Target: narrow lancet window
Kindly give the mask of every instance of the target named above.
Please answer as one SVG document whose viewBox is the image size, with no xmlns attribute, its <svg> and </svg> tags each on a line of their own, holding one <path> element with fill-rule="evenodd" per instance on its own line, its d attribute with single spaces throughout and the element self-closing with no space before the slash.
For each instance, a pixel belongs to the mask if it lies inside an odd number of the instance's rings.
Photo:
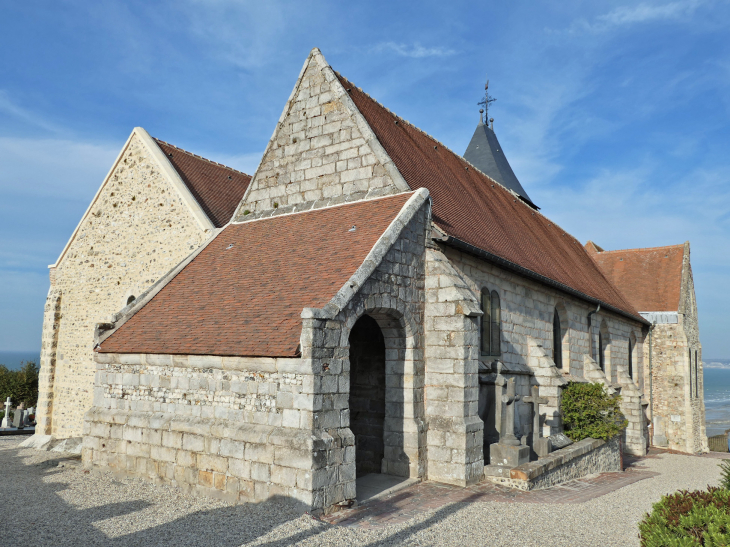
<svg viewBox="0 0 730 547">
<path fill-rule="evenodd" d="M 604 350 L 602 333 L 599 330 L 598 339 L 598 350 L 599 366 L 601 370 L 605 372 L 605 365 Z"/>
<path fill-rule="evenodd" d="M 629 339 L 628 344 L 628 373 L 629 377 L 633 380 L 633 355 L 632 357 L 633 349 L 632 341 L 633 340 Z"/>
<path fill-rule="evenodd" d="M 483 314 L 481 321 L 481 354 L 485 356 L 491 355 L 491 309 L 490 294 L 488 290 L 483 290 L 481 294 L 481 307 Z"/>
<path fill-rule="evenodd" d="M 495 356 L 501 356 L 501 324 L 500 299 L 498 293 L 492 290 L 491 295 L 491 354 Z"/>
<path fill-rule="evenodd" d="M 562 368 L 562 343 L 560 319 L 558 313 L 557 309 L 554 310 L 553 327 L 553 360 L 557 368 Z"/>
</svg>

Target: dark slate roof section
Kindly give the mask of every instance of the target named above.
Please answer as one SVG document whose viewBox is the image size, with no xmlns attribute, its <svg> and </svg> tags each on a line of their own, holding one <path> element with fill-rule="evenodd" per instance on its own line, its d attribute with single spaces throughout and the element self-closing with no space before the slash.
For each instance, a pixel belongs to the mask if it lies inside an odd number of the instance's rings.
<svg viewBox="0 0 730 547">
<path fill-rule="evenodd" d="M 100 345 L 98 352 L 266 357 L 296 357 L 301 333 L 303 308 L 322 308 L 329 302 L 363 263 L 369 252 L 400 212 L 413 192 L 381 198 L 227 225 L 205 248 L 153 297 Z"/>
<path fill-rule="evenodd" d="M 580 297 L 592 304 L 599 302 L 605 307 L 643 323 L 648 324 L 603 273 L 579 241 L 480 171 L 471 167 L 467 161 L 419 129 L 391 112 L 339 74 L 340 81 L 411 189 L 427 188 L 432 198 L 433 221 L 448 237 L 447 243 L 477 255 L 521 274 Z"/>
<path fill-rule="evenodd" d="M 241 200 L 251 180 L 251 176 L 221 164 L 206 159 L 191 153 L 158 139 L 154 139 L 180 176 L 183 181 L 215 227 L 219 228 L 228 223 Z"/>
<path fill-rule="evenodd" d="M 531 200 L 515 175 L 505 155 L 494 131 L 481 121 L 478 125 L 463 157 L 475 167 L 507 188 L 514 191 L 530 205 L 537 208 Z"/>
</svg>

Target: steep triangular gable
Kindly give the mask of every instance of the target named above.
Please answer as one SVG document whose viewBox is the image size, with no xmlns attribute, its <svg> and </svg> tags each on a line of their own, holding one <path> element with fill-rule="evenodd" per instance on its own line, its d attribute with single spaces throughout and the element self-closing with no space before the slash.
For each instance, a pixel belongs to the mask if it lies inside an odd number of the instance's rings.
<svg viewBox="0 0 730 547">
<path fill-rule="evenodd" d="M 142 127 L 136 127 L 130 135 L 111 168 L 100 186 L 91 202 L 55 263 L 48 268 L 55 268 L 61 263 L 71 245 L 76 238 L 80 229 L 91 213 L 121 161 L 123 161 L 132 141 L 137 138 L 149 152 L 152 159 L 164 178 L 179 195 L 188 210 L 201 230 L 207 232 L 214 230 L 215 226 L 206 214 L 176 170 L 172 165 L 158 145 Z"/>
<path fill-rule="evenodd" d="M 380 145 L 377 138 L 317 48 L 309 54 L 265 151 L 262 160 L 234 217 L 238 221 L 269 215 L 298 211 L 411 190 Z"/>
</svg>

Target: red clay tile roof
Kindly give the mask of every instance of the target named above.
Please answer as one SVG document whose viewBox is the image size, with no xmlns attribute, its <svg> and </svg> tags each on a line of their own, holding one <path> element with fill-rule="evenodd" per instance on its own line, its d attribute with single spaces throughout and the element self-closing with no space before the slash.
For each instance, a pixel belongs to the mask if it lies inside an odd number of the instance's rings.
<svg viewBox="0 0 730 547">
<path fill-rule="evenodd" d="M 395 196 L 229 225 L 155 296 L 115 332 L 100 345 L 100 352 L 293 357 L 301 335 L 301 312 L 304 307 L 320 308 L 327 304 L 361 264 L 381 235 L 397 215 L 412 193 L 403 193 Z M 348 231 L 355 224 L 356 231 Z"/>
<path fill-rule="evenodd" d="M 682 278 L 684 251 L 684 245 L 596 252 L 592 250 L 591 241 L 585 245 L 594 259 L 607 276 L 635 306 L 640 311 L 648 312 L 671 311 L 678 311 Z"/>
<path fill-rule="evenodd" d="M 154 139 L 163 152 L 167 157 L 208 217 L 216 227 L 221 227 L 228 223 L 242 198 L 251 180 L 251 176 L 218 163 L 208 160 L 167 143 L 158 139 Z"/>
<path fill-rule="evenodd" d="M 519 198 L 472 166 L 462 158 L 429 136 L 389 111 L 339 74 L 339 79 L 412 190 L 424 187 L 428 189 L 433 201 L 433 220 L 448 235 L 611 306 L 644 322 L 635 309 L 611 283 L 591 259 L 581 243 L 554 223 L 522 202 Z"/>
</svg>

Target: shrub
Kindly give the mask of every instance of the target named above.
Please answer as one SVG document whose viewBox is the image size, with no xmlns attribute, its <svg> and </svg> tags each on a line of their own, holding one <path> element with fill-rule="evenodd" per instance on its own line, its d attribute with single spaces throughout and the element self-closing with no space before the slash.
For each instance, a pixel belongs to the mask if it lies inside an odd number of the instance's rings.
<svg viewBox="0 0 730 547">
<path fill-rule="evenodd" d="M 560 409 L 562 415 L 565 434 L 573 441 L 578 441 L 589 437 L 596 439 L 608 440 L 619 434 L 628 424 L 619 407 L 620 397 L 612 397 L 605 393 L 602 385 L 598 383 L 587 383 L 571 382 L 563 390 Z"/>
<path fill-rule="evenodd" d="M 720 487 L 726 490 L 730 490 L 730 460 L 722 460 L 719 464 L 721 471 Z"/>
<path fill-rule="evenodd" d="M 671 495 L 663 496 L 659 502 L 653 505 L 653 511 L 639 524 L 641 547 L 679 547 L 700 545 L 717 547 L 730 545 L 730 490 L 710 486 L 707 491 L 681 491 Z"/>
<path fill-rule="evenodd" d="M 38 397 L 38 380 L 39 368 L 34 361 L 28 361 L 23 363 L 20 370 L 9 370 L 5 365 L 0 365 L 0 407 L 9 396 L 14 406 L 24 402 L 25 409 L 36 405 Z"/>
</svg>

